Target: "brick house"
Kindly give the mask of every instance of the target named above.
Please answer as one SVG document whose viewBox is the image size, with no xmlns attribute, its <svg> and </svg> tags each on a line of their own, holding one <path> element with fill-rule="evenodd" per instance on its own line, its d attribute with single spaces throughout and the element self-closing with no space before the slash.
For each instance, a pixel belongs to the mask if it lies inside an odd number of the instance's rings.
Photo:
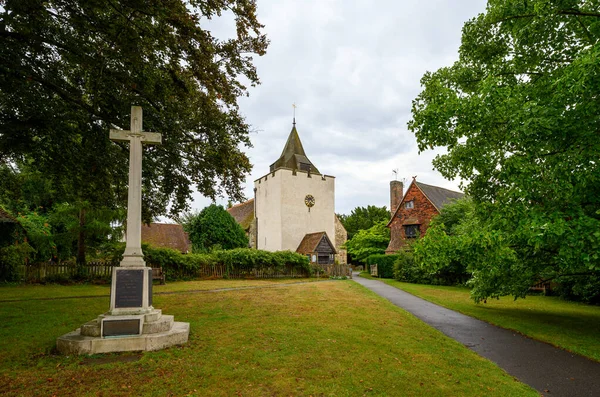
<svg viewBox="0 0 600 397">
<path fill-rule="evenodd" d="M 390 228 L 391 236 L 390 242 L 386 250 L 386 254 L 391 254 L 399 250 L 409 240 L 425 234 L 432 218 L 440 213 L 441 208 L 446 204 L 458 199 L 465 197 L 463 193 L 453 191 L 435 186 L 429 185 L 419 182 L 414 178 L 403 196 L 403 183 L 398 181 L 392 181 L 390 184 L 390 192 L 392 215 L 387 227 Z"/>
</svg>

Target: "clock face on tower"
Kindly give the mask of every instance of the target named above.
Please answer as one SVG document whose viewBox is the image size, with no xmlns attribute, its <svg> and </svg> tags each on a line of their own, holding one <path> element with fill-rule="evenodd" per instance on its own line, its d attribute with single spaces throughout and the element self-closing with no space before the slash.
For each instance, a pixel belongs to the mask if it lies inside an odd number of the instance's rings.
<svg viewBox="0 0 600 397">
<path fill-rule="evenodd" d="M 304 200 L 306 206 L 309 207 L 309 208 L 314 206 L 315 202 L 315 198 L 311 195 L 309 194 L 308 196 L 307 194 Z"/>
</svg>

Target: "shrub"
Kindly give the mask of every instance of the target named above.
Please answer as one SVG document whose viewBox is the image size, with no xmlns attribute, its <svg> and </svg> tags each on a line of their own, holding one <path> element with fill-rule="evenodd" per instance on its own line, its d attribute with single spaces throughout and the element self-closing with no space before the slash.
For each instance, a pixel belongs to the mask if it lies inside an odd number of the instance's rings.
<svg viewBox="0 0 600 397">
<path fill-rule="evenodd" d="M 584 302 L 590 304 L 600 305 L 600 273 L 597 273 L 591 276 L 574 276 L 562 277 L 557 280 L 557 284 L 553 292 L 557 294 L 562 298 L 567 300 Z"/>
<path fill-rule="evenodd" d="M 211 205 L 203 209 L 198 215 L 192 216 L 188 223 L 185 227 L 193 246 L 194 251 L 201 252 L 205 252 L 217 248 L 221 248 L 225 250 L 248 247 L 248 239 L 243 229 L 227 211 L 220 205 L 211 204 Z"/>
<path fill-rule="evenodd" d="M 0 248 L 0 281 L 19 281 L 19 266 L 24 265 L 26 260 L 34 251 L 32 247 L 26 242 L 16 245 L 12 245 Z"/>
<path fill-rule="evenodd" d="M 431 284 L 431 277 L 426 271 L 415 262 L 413 254 L 411 251 L 400 251 L 395 255 L 396 259 L 393 266 L 394 279 L 405 282 L 427 284 Z"/>
<path fill-rule="evenodd" d="M 269 268 L 277 271 L 281 271 L 287 266 L 294 268 L 302 269 L 310 273 L 311 269 L 309 265 L 308 258 L 303 255 L 289 251 L 280 251 L 274 252 L 245 248 L 238 248 L 231 250 L 215 251 L 215 255 L 217 263 L 221 263 L 225 265 L 228 273 L 234 270 L 239 270 L 250 271 L 254 269 L 260 270 Z"/>
<path fill-rule="evenodd" d="M 375 254 L 369 256 L 366 260 L 367 270 L 370 270 L 370 265 L 377 264 L 378 273 L 378 277 L 385 278 L 393 278 L 393 269 L 394 263 L 399 256 L 395 254 L 390 255 L 380 254 Z"/>
</svg>

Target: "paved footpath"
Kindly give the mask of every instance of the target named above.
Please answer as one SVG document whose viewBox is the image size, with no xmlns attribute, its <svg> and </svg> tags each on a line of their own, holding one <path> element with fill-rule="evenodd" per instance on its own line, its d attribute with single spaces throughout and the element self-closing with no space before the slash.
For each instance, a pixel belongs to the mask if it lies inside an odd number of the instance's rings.
<svg viewBox="0 0 600 397">
<path fill-rule="evenodd" d="M 361 278 L 355 273 L 354 281 L 362 285 L 416 316 L 423 321 L 484 357 L 494 362 L 508 373 L 537 390 L 545 396 L 564 396 L 568 397 L 589 396 L 600 396 L 600 363 L 535 340 L 523 336 L 513 331 L 507 330 L 442 307 L 376 280 Z"/>
</svg>

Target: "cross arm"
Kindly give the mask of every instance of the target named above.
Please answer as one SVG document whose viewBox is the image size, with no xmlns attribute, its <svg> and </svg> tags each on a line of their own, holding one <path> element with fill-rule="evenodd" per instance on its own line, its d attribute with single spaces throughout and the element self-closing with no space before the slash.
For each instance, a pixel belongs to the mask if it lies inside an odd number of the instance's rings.
<svg viewBox="0 0 600 397">
<path fill-rule="evenodd" d="M 141 141 L 146 144 L 162 144 L 162 136 L 160 133 L 146 132 L 133 133 L 127 130 L 120 130 L 110 129 L 110 139 L 114 141 L 125 142 L 130 141 L 132 136 L 136 135 L 141 137 Z"/>
</svg>

